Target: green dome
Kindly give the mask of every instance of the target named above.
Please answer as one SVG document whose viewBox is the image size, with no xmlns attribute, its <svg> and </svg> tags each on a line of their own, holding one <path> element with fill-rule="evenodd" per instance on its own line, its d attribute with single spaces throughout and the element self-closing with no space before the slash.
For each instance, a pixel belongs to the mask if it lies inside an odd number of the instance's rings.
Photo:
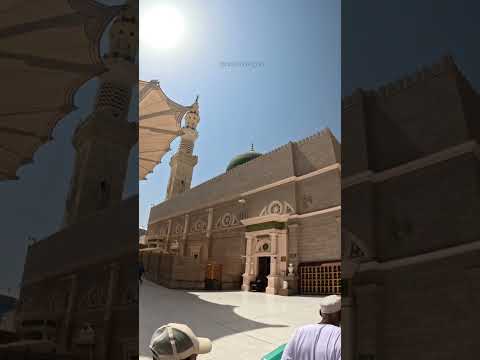
<svg viewBox="0 0 480 360">
<path fill-rule="evenodd" d="M 229 163 L 226 170 L 230 170 L 235 167 L 245 163 L 258 157 L 262 155 L 261 153 L 258 153 L 252 150 L 251 151 L 239 155 L 233 158 Z"/>
</svg>

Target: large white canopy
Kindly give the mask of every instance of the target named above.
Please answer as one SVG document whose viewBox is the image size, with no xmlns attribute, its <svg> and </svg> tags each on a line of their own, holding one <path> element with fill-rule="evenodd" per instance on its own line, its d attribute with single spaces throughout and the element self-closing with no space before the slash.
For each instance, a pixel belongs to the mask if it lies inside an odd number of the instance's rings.
<svg viewBox="0 0 480 360">
<path fill-rule="evenodd" d="M 17 171 L 22 165 L 32 162 L 34 154 L 40 146 L 51 139 L 52 132 L 58 121 L 74 109 L 74 94 L 85 82 L 105 71 L 100 54 L 100 39 L 107 25 L 120 10 L 120 7 L 108 7 L 91 0 L 51 0 L 47 1 L 29 0 L 0 0 L 0 67 L 1 71 L 0 124 L 0 181 L 17 179 Z"/>
<path fill-rule="evenodd" d="M 192 109 L 192 106 L 183 106 L 168 98 L 162 90 L 158 82 L 154 80 L 149 82 L 139 80 L 139 179 L 144 180 L 149 173 L 153 172 L 154 167 L 160 163 L 165 153 L 169 151 L 171 142 L 178 136 L 182 134 L 181 127 L 181 121 L 186 112 Z"/>
</svg>

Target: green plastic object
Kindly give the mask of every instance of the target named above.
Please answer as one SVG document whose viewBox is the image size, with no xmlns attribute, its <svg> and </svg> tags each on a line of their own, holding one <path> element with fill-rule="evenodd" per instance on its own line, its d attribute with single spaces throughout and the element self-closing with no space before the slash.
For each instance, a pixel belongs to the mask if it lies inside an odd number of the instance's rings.
<svg viewBox="0 0 480 360">
<path fill-rule="evenodd" d="M 281 360 L 282 355 L 285 348 L 287 344 L 283 344 L 271 352 L 263 356 L 261 360 Z"/>
</svg>

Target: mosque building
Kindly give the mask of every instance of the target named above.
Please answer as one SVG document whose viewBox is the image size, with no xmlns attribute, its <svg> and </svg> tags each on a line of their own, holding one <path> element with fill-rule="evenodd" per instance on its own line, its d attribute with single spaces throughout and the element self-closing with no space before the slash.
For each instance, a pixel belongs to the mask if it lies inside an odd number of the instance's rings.
<svg viewBox="0 0 480 360">
<path fill-rule="evenodd" d="M 340 144 L 330 130 L 326 129 L 298 142 L 290 142 L 263 155 L 253 149 L 235 157 L 227 164 L 225 172 L 195 187 L 191 187 L 192 175 L 198 159 L 194 152 L 195 141 L 198 136 L 197 127 L 200 121 L 197 101 L 185 114 L 185 124 L 180 130 L 181 141 L 178 150 L 172 157 L 170 163 L 171 171 L 167 189 L 166 200 L 151 208 L 146 236 L 147 248 L 140 251 L 148 279 L 168 287 L 190 289 L 227 289 L 258 290 L 271 294 L 289 295 L 296 294 L 331 294 L 340 292 L 340 261 L 341 257 L 340 230 L 340 160 Z"/>
</svg>

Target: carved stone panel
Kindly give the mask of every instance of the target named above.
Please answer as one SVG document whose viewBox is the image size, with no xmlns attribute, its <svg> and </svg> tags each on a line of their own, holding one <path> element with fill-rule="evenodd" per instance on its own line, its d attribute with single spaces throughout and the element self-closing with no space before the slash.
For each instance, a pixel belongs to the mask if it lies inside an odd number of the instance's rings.
<svg viewBox="0 0 480 360">
<path fill-rule="evenodd" d="M 259 216 L 278 215 L 287 214 L 291 214 L 295 213 L 295 212 L 294 208 L 286 201 L 282 201 L 284 202 L 277 200 L 273 201 L 268 205 L 263 208 Z"/>
<path fill-rule="evenodd" d="M 226 228 L 228 227 L 240 225 L 240 222 L 238 218 L 235 214 L 228 212 L 227 212 L 218 218 L 215 224 L 215 228 Z"/>
<path fill-rule="evenodd" d="M 255 242 L 255 249 L 256 253 L 271 253 L 272 249 L 271 239 L 270 236 L 266 235 L 267 236 L 260 236 L 256 237 Z"/>
<path fill-rule="evenodd" d="M 191 232 L 195 232 L 193 233 L 200 232 L 205 232 L 207 229 L 207 221 L 201 218 L 197 219 L 192 223 L 191 229 Z"/>
</svg>

